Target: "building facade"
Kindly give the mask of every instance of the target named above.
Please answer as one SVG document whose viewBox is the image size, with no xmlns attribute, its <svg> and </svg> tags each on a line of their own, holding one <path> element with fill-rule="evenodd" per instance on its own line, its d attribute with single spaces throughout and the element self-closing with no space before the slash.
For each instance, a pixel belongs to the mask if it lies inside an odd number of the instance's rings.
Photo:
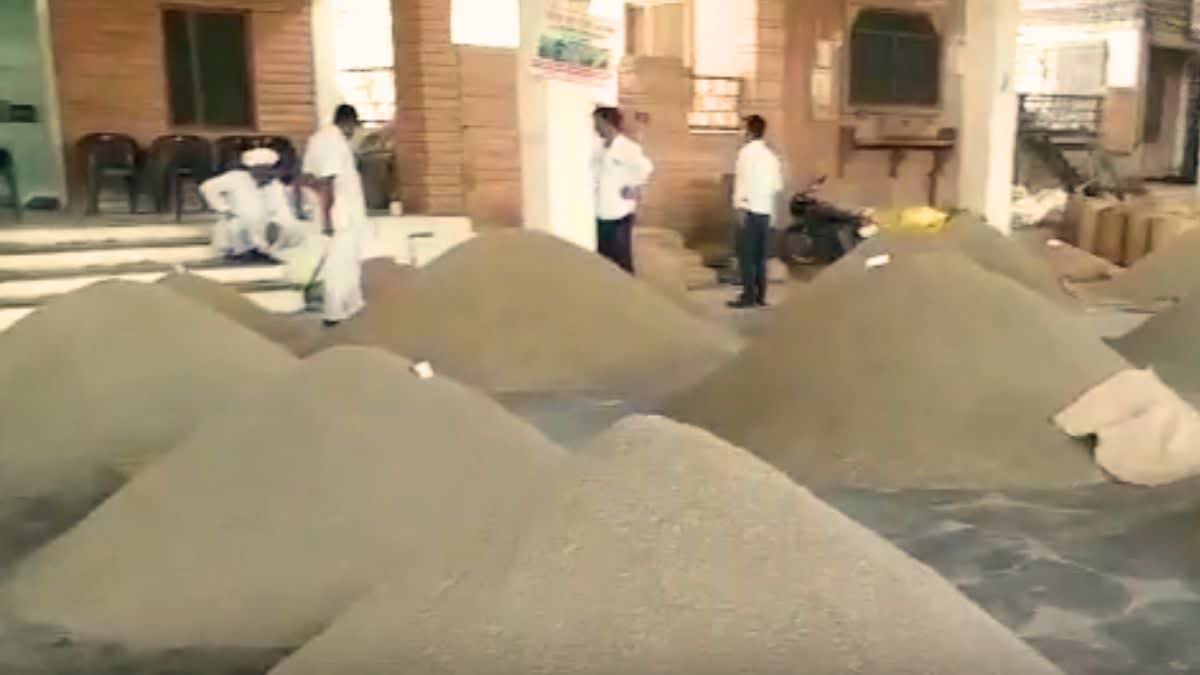
<svg viewBox="0 0 1200 675">
<path fill-rule="evenodd" d="M 479 228 L 525 226 L 555 230 L 563 221 L 582 222 L 589 199 L 585 162 L 593 142 L 588 113 L 596 103 L 620 103 L 658 169 L 646 199 L 643 223 L 683 231 L 697 241 L 721 236 L 729 221 L 729 176 L 740 140 L 738 119 L 753 112 L 765 116 L 794 188 L 821 174 L 830 177 L 830 198 L 879 207 L 922 204 L 998 209 L 996 184 L 1005 182 L 1003 165 L 987 158 L 1010 153 L 1016 116 L 1012 82 L 1016 27 L 1016 0 L 531 0 L 186 0 L 17 0 L 32 7 L 46 62 L 40 105 L 46 110 L 48 149 L 23 151 L 22 164 L 70 165 L 73 143 L 90 132 L 128 133 L 145 145 L 160 134 L 193 133 L 209 137 L 238 133 L 284 135 L 301 144 L 343 99 L 356 104 L 384 127 L 394 153 L 395 194 L 410 212 L 470 216 Z M 611 82 L 584 85 L 550 79 L 531 70 L 547 12 L 577 6 L 609 18 L 614 26 Z"/>
<path fill-rule="evenodd" d="M 1195 181 L 1200 88 L 1196 82 L 1200 69 L 1197 59 L 1196 4 L 1191 0 L 1074 0 L 1067 2 L 1044 0 L 1022 0 L 1018 60 L 1018 88 L 1028 101 L 1038 101 L 1041 106 L 1027 105 L 1031 115 L 1066 116 L 1071 109 L 1077 116 L 1094 101 L 1093 123 L 1080 119 L 1082 125 L 1094 125 L 1098 143 L 1114 154 L 1123 173 L 1144 177 L 1188 177 Z"/>
</svg>

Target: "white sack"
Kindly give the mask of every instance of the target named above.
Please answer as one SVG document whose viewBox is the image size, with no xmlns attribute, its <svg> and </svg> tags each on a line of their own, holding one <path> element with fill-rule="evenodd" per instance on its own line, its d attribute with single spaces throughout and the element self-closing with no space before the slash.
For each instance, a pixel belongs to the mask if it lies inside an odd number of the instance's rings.
<svg viewBox="0 0 1200 675">
<path fill-rule="evenodd" d="M 1097 436 L 1095 459 L 1103 469 L 1120 481 L 1133 484 L 1151 486 L 1174 482 L 1200 473 L 1200 414 L 1172 390 L 1151 370 L 1126 370 L 1095 387 L 1054 418 L 1055 425 L 1073 437 Z"/>
</svg>

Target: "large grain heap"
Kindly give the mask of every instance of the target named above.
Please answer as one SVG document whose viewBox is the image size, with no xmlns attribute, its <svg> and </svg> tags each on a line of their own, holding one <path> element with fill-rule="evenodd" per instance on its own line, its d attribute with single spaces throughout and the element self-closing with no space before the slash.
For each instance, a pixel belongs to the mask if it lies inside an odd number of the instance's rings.
<svg viewBox="0 0 1200 675">
<path fill-rule="evenodd" d="M 512 547 L 498 549 L 452 586 L 420 589 L 404 579 L 383 586 L 273 671 L 272 675 L 429 673 L 515 675 L 568 672 L 576 675 L 754 673 L 762 675 L 824 673 L 1047 675 L 1060 672 L 977 608 L 933 572 L 826 505 L 765 464 L 703 432 L 659 419 L 629 419 L 598 439 L 589 453 L 569 459 L 544 507 L 538 510 Z"/>
<path fill-rule="evenodd" d="M 1111 342 L 1116 349 L 1137 366 L 1153 368 L 1165 382 L 1175 389 L 1186 399 L 1195 403 L 1200 403 L 1200 318 L 1200 295 L 1191 295 L 1177 305 L 1155 316 L 1132 332 Z"/>
<path fill-rule="evenodd" d="M 1048 266 L 1023 249 L 1020 245 L 971 214 L 963 213 L 952 218 L 943 229 L 935 233 L 917 232 L 886 232 L 866 240 L 849 255 L 821 275 L 832 277 L 863 272 L 866 258 L 885 253 L 895 256 L 934 251 L 954 251 L 966 256 L 982 268 L 1008 278 L 1054 301 L 1065 301 L 1067 297 L 1055 276 Z"/>
<path fill-rule="evenodd" d="M 461 245 L 419 272 L 414 280 L 370 301 L 363 315 L 331 332 L 330 343 L 377 345 L 415 360 L 429 360 L 436 369 L 492 392 L 578 390 L 624 395 L 687 385 L 734 354 L 738 341 L 720 328 L 694 317 L 598 256 L 548 235 L 522 230 L 483 235 Z"/>
<path fill-rule="evenodd" d="M 1181 236 L 1140 260 L 1125 272 L 1110 281 L 1096 286 L 1093 292 L 1138 303 L 1152 303 L 1157 301 L 1187 297 L 1200 287 L 1200 267 L 1196 264 L 1200 256 L 1200 229 Z"/>
<path fill-rule="evenodd" d="M 963 487 L 1052 487 L 1094 482 L 1100 478 L 1083 445 L 1064 436 L 1050 424 L 1051 417 L 1091 387 L 1128 365 L 1093 336 L 1084 332 L 1057 307 L 1010 280 L 987 271 L 957 253 L 899 254 L 890 265 L 862 274 L 823 278 L 788 303 L 771 331 L 700 386 L 679 397 L 666 408 L 670 416 L 705 427 L 775 463 L 802 483 L 848 482 L 878 486 Z"/>
<path fill-rule="evenodd" d="M 320 338 L 320 323 L 310 318 L 275 315 L 260 307 L 237 291 L 222 284 L 192 274 L 172 274 L 162 280 L 159 284 L 221 314 L 226 317 L 298 355 L 304 355 L 311 351 Z"/>
<path fill-rule="evenodd" d="M 420 380 L 400 358 L 373 350 L 339 349 L 312 358 L 243 408 L 213 419 L 159 462 L 144 471 L 76 527 L 20 564 L 3 594 L 18 616 L 35 623 L 62 627 L 82 637 L 150 648 L 185 646 L 290 647 L 310 637 L 385 574 L 400 570 L 417 586 L 438 588 L 484 560 L 479 553 L 490 539 L 510 536 L 513 512 L 547 470 L 561 459 L 558 448 L 482 395 L 444 379 Z"/>
<path fill-rule="evenodd" d="M 199 306 L 162 287 L 122 282 L 97 284 L 57 300 L 0 334 L 0 494 L 6 499 L 34 497 L 86 502 L 103 494 L 146 461 L 169 449 L 205 416 L 228 405 L 256 384 L 286 372 L 297 360 L 281 348 L 209 310 Z"/>
</svg>

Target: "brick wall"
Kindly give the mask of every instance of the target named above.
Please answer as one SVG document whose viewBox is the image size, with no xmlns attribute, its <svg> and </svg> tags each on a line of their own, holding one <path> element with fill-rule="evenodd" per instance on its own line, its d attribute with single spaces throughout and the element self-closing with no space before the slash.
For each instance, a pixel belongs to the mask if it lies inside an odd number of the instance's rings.
<svg viewBox="0 0 1200 675">
<path fill-rule="evenodd" d="M 478 228 L 503 227 L 519 227 L 522 223 L 522 184 L 517 95 L 517 55 L 515 50 L 493 49 L 478 47 L 458 47 L 462 103 L 461 108 L 464 158 L 463 167 L 464 210 Z"/>
<path fill-rule="evenodd" d="M 624 61 L 620 78 L 620 104 L 631 118 L 642 112 L 649 122 L 633 129 L 657 168 L 638 221 L 645 226 L 670 228 L 682 232 L 693 245 L 726 241 L 733 216 L 730 200 L 728 176 L 732 173 L 742 139 L 740 134 L 695 134 L 688 129 L 687 116 L 692 104 L 692 73 L 679 58 L 643 57 Z M 748 12 L 746 24 L 731 27 L 731 38 L 746 52 L 748 69 L 743 75 L 742 113 L 763 115 L 772 126 L 767 141 L 782 149 L 786 130 L 784 112 L 785 0 L 757 0 L 756 12 Z"/>
<path fill-rule="evenodd" d="M 397 72 L 397 96 L 396 157 L 398 190 L 408 210 L 429 214 L 470 216 L 480 228 L 520 225 L 521 214 L 520 160 L 516 96 L 516 54 L 511 50 L 453 46 L 450 37 L 450 0 L 393 0 Z"/>
<path fill-rule="evenodd" d="M 462 174 L 464 154 L 462 131 L 461 88 L 457 53 L 450 41 L 450 0 L 394 0 L 392 7 L 395 32 L 397 87 L 397 178 L 401 198 L 411 211 L 434 214 L 462 214 L 464 209 Z"/>
<path fill-rule="evenodd" d="M 102 131 L 129 133 L 143 143 L 175 130 L 170 123 L 160 3 L 154 0 L 51 0 L 55 51 L 65 139 L 68 145 L 87 133 Z M 187 6 L 251 10 L 252 59 L 257 123 L 256 133 L 287 135 L 301 141 L 314 131 L 314 90 L 311 60 L 311 33 L 307 0 L 188 0 Z M 226 129 L 187 129 L 213 137 L 234 132 Z"/>
<path fill-rule="evenodd" d="M 643 207 L 639 214 L 639 225 L 678 230 L 694 244 L 721 241 L 727 232 L 731 216 L 729 197 L 723 178 L 732 171 L 740 139 L 737 134 L 692 134 L 687 126 L 687 116 L 692 104 L 691 71 L 684 67 L 681 59 L 664 57 L 642 57 L 625 63 L 621 72 L 620 87 L 620 104 L 629 118 L 646 115 L 646 124 L 634 123 L 630 133 L 641 142 L 646 153 L 655 164 L 655 173 L 647 190 Z"/>
<path fill-rule="evenodd" d="M 886 207 L 924 204 L 927 200 L 933 159 L 928 152 L 909 152 L 894 177 L 890 175 L 888 152 L 858 151 L 843 157 L 839 136 L 842 126 L 868 125 L 880 115 L 858 115 L 847 112 L 839 102 L 836 120 L 818 120 L 814 114 L 811 93 L 811 77 L 819 41 L 841 41 L 842 47 L 835 56 L 835 91 L 839 101 L 846 83 L 845 57 L 850 5 L 849 0 L 786 0 L 784 17 L 785 33 L 785 88 L 788 94 L 783 104 L 787 129 L 784 160 L 794 189 L 821 175 L 831 179 L 824 196 L 847 204 Z M 938 117 L 940 126 L 957 127 L 961 108 L 961 78 L 955 74 L 951 58 L 947 57 L 943 72 L 943 103 Z M 952 156 L 942 171 L 938 184 L 938 205 L 953 205 L 957 198 L 957 159 Z M 961 33 L 955 11 L 947 10 L 943 16 L 942 37 L 948 54 Z M 918 0 L 882 0 L 863 4 L 900 7 L 934 7 Z M 845 172 L 838 178 L 839 166 Z M 949 9 L 958 3 L 947 3 Z"/>
</svg>

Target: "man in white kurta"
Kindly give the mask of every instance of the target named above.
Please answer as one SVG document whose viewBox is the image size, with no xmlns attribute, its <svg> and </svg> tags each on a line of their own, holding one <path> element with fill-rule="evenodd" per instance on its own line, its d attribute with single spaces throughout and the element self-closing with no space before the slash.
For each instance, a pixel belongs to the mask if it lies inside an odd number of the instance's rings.
<svg viewBox="0 0 1200 675">
<path fill-rule="evenodd" d="M 602 107 L 595 110 L 593 116 L 596 132 L 601 142 L 593 149 L 592 170 L 594 183 L 597 229 L 597 252 L 633 275 L 635 269 L 633 257 L 632 234 L 637 208 L 641 199 L 641 191 L 654 171 L 654 165 L 645 155 L 640 145 L 622 133 L 623 119 L 617 108 Z"/>
<path fill-rule="evenodd" d="M 212 244 L 222 254 L 231 258 L 244 258 L 252 256 L 273 257 L 280 249 L 296 244 L 303 232 L 286 189 L 274 174 L 274 168 L 280 158 L 274 150 L 263 148 L 248 151 L 241 156 L 243 168 L 228 171 L 203 183 L 199 189 L 210 208 L 221 215 L 215 227 Z"/>
<path fill-rule="evenodd" d="M 365 199 L 356 160 L 349 141 L 359 126 L 358 114 L 352 106 L 343 105 L 338 108 L 333 125 L 319 131 L 310 138 L 305 153 L 303 168 L 306 183 L 318 193 L 320 207 L 317 212 L 324 234 L 331 237 L 323 268 L 324 298 L 324 318 L 327 325 L 337 324 L 356 315 L 365 305 L 361 284 L 361 266 L 371 242 L 371 226 L 367 217 Z"/>
</svg>

